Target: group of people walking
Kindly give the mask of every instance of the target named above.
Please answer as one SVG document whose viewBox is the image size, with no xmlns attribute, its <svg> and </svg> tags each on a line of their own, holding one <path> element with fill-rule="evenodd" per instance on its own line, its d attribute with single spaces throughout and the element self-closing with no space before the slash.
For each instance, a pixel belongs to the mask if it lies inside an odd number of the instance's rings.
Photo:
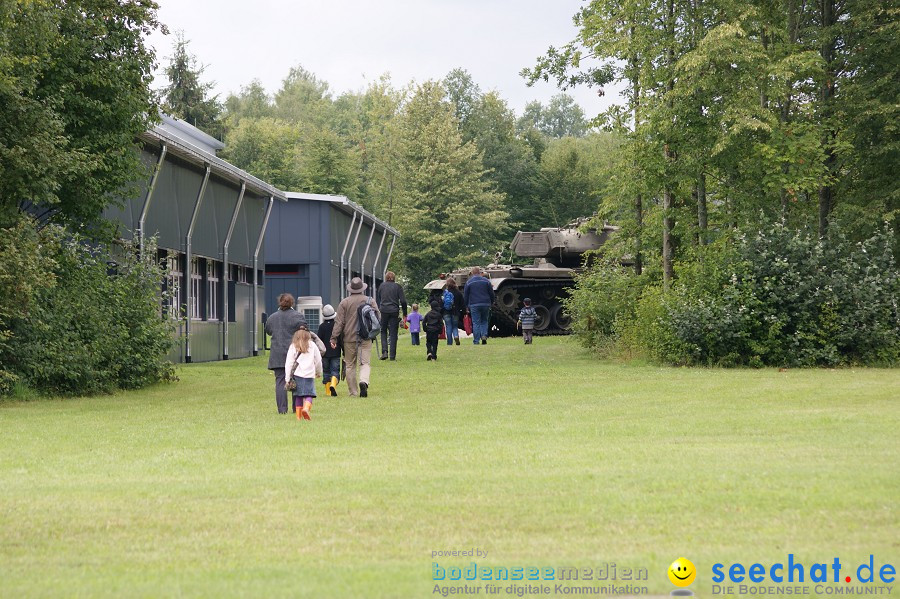
<svg viewBox="0 0 900 599">
<path fill-rule="evenodd" d="M 442 330 L 446 332 L 447 345 L 460 344 L 459 329 L 466 313 L 471 315 L 473 344 L 487 345 L 490 309 L 495 299 L 494 287 L 481 273 L 480 268 L 474 267 L 462 291 L 454 279 L 449 278 L 443 290 L 430 300 L 430 310 L 424 315 L 420 314 L 418 304 L 413 304 L 410 313 L 403 289 L 396 281 L 395 273 L 388 271 L 374 298 L 366 296 L 367 283 L 355 276 L 346 286 L 348 294 L 335 308 L 326 304 L 322 310 L 323 322 L 319 325 L 318 334 L 311 332 L 303 316 L 293 309 L 294 297 L 284 292 L 279 297 L 279 310 L 267 319 L 264 329 L 271 339 L 268 368 L 274 372 L 276 404 L 279 413 L 288 414 L 288 394 L 292 395 L 292 410 L 299 419 L 311 420 L 312 403 L 316 396 L 316 378 L 321 377 L 327 395 L 336 396 L 340 376 L 342 357 L 349 396 L 367 397 L 369 392 L 372 339 L 363 333 L 360 323 L 369 307 L 381 324 L 381 360 L 395 360 L 398 331 L 401 320 L 409 328 L 413 345 L 420 345 L 420 331 L 425 331 L 427 360 L 436 360 L 439 337 Z M 526 297 L 519 321 L 526 344 L 530 344 L 535 312 Z"/>
</svg>

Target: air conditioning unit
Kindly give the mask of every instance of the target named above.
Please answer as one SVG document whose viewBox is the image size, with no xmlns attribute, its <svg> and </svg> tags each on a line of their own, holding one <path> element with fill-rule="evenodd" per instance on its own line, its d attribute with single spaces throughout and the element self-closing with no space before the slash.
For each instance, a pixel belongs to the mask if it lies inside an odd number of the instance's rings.
<svg viewBox="0 0 900 599">
<path fill-rule="evenodd" d="M 322 321 L 321 316 L 323 305 L 322 296 L 301 296 L 296 299 L 295 308 L 306 320 L 311 332 L 316 333 Z"/>
</svg>

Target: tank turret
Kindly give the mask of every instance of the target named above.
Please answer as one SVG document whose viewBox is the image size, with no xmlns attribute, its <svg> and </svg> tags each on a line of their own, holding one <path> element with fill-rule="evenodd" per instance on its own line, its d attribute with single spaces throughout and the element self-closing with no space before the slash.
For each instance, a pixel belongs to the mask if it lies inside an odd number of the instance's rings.
<svg viewBox="0 0 900 599">
<path fill-rule="evenodd" d="M 587 225 L 589 219 L 580 219 L 560 228 L 544 228 L 535 232 L 517 232 L 510 247 L 516 257 L 531 259 L 531 264 L 491 264 L 482 269 L 482 274 L 490 280 L 496 293 L 496 300 L 491 310 L 491 334 L 508 335 L 516 334 L 516 320 L 524 298 L 529 297 L 537 313 L 535 328 L 537 334 L 568 334 L 571 321 L 562 303 L 574 283 L 574 275 L 582 270 L 586 253 L 600 248 L 619 228 L 610 225 L 594 228 Z M 453 277 L 462 290 L 468 279 L 472 266 L 444 274 L 424 287 L 434 296 L 439 295 L 449 277 Z"/>
</svg>

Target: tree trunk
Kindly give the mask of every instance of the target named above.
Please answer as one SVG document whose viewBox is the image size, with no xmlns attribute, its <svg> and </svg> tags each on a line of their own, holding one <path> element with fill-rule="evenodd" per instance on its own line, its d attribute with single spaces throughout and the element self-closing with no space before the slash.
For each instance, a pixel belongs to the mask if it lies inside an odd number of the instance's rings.
<svg viewBox="0 0 900 599">
<path fill-rule="evenodd" d="M 706 245 L 708 242 L 707 229 L 708 231 L 708 219 L 706 189 L 706 180 L 705 173 L 701 172 L 698 178 L 697 189 L 698 234 L 698 241 L 700 246 Z"/>
<path fill-rule="evenodd" d="M 674 269 L 673 265 L 674 253 L 672 234 L 674 227 L 674 196 L 671 185 L 668 181 L 664 187 L 663 202 L 663 234 L 662 243 L 663 283 L 664 289 L 669 289 L 674 278 Z M 667 54 L 667 62 L 669 69 L 669 80 L 667 86 L 669 108 L 672 109 L 672 95 L 674 88 L 674 55 L 675 33 L 674 0 L 667 0 L 667 32 L 669 36 Z M 674 156 L 668 141 L 664 145 L 664 154 L 666 163 L 667 179 L 671 177 L 673 168 L 672 164 Z"/>
<path fill-rule="evenodd" d="M 662 249 L 663 271 L 663 282 L 665 290 L 669 288 L 674 278 L 674 270 L 673 265 L 674 251 L 672 233 L 674 226 L 673 206 L 674 202 L 674 195 L 670 186 L 666 185 L 663 197 L 663 230 Z"/>
<path fill-rule="evenodd" d="M 798 0 L 786 0 L 787 24 L 787 30 L 788 42 L 790 46 L 789 52 L 793 52 L 799 36 Z M 791 120 L 792 90 L 791 86 L 789 86 L 782 101 L 780 116 L 780 121 L 785 127 Z M 787 218 L 790 198 L 787 189 L 782 188 L 780 193 L 781 207 L 781 219 L 783 224 L 787 222 Z M 782 165 L 782 173 L 786 175 L 789 169 L 788 164 Z"/>
<path fill-rule="evenodd" d="M 642 231 L 643 227 L 642 216 L 642 198 L 641 194 L 637 194 L 635 198 L 635 213 L 636 221 L 635 254 L 634 267 L 636 275 L 642 275 Z"/>
<path fill-rule="evenodd" d="M 836 73 L 835 58 L 836 38 L 834 30 L 836 24 L 835 5 L 835 0 L 820 0 L 822 35 L 823 41 L 821 49 L 821 55 L 825 64 L 825 79 L 822 86 L 820 95 L 821 109 L 821 121 L 826 127 L 825 142 L 826 156 L 825 161 L 827 181 L 819 190 L 819 207 L 818 230 L 820 237 L 825 237 L 830 217 L 835 205 L 834 189 L 832 181 L 837 164 L 833 143 L 835 136 L 833 120 L 833 101 L 835 93 L 835 79 Z"/>
<path fill-rule="evenodd" d="M 631 84 L 633 119 L 633 126 L 636 135 L 640 122 L 640 80 L 638 74 L 638 58 L 635 54 L 631 54 L 629 61 L 629 76 Z M 642 275 L 642 245 L 643 223 L 642 195 L 638 192 L 635 196 L 634 204 L 636 223 L 634 267 L 636 275 Z M 630 35 L 633 43 L 635 28 L 633 25 L 630 29 Z M 635 175 L 637 175 L 636 163 L 635 166 Z"/>
</svg>

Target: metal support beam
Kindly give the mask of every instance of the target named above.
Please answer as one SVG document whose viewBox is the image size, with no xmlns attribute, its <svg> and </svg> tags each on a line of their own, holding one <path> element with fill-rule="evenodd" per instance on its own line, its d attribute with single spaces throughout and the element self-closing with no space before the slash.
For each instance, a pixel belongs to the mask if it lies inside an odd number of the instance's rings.
<svg viewBox="0 0 900 599">
<path fill-rule="evenodd" d="M 360 215 L 359 225 L 356 232 L 353 243 L 350 249 L 350 252 L 347 258 L 347 274 L 346 278 L 348 282 L 352 279 L 352 260 L 358 240 L 361 229 L 364 223 L 364 216 Z M 342 298 L 349 293 L 346 290 L 346 284 L 342 291 Z"/>
<path fill-rule="evenodd" d="M 341 256 L 340 261 L 339 293 L 340 298 L 343 299 L 346 282 L 345 281 L 345 262 L 346 252 L 350 241 L 350 237 L 352 236 L 357 216 L 357 212 L 354 212 L 352 221 L 346 237 Z"/>
<path fill-rule="evenodd" d="M 253 299 L 252 297 L 253 315 L 251 319 L 253 326 L 253 355 L 258 356 L 258 336 L 260 324 L 257 320 L 259 316 L 258 303 L 258 292 L 259 288 L 258 273 L 258 255 L 264 239 L 267 225 L 271 212 L 274 201 L 274 196 L 270 196 L 260 231 L 253 258 L 254 278 Z"/>
<path fill-rule="evenodd" d="M 195 204 L 185 239 L 186 243 L 186 266 L 185 270 L 186 284 L 186 299 L 187 317 L 185 323 L 185 361 L 188 363 L 192 362 L 190 337 L 191 333 L 191 322 L 192 318 L 191 309 L 193 299 L 192 294 L 192 281 L 191 277 L 192 259 L 192 237 L 197 218 L 207 186 L 211 170 L 211 166 L 207 164 L 205 170 L 205 174 Z"/>
<path fill-rule="evenodd" d="M 373 220 L 369 237 L 360 266 L 361 277 L 364 282 L 365 276 L 365 266 L 372 240 L 373 239 L 376 227 L 375 226 L 375 221 Z M 374 297 L 374 290 L 372 290 L 372 293 Z M 373 280 L 373 288 L 374 286 L 374 278 Z"/>
<path fill-rule="evenodd" d="M 162 143 L 160 156 L 152 176 L 143 204 L 139 220 L 137 233 L 139 240 L 139 249 L 140 255 L 143 259 L 144 253 L 145 231 L 145 225 L 146 219 L 155 189 L 159 174 L 167 154 L 168 146 Z"/>
<path fill-rule="evenodd" d="M 387 228 L 384 228 L 382 237 L 376 254 L 373 260 L 372 273 L 373 286 L 372 296 L 377 298 L 377 286 L 376 273 L 378 262 L 381 256 L 381 254 L 386 237 L 387 233 Z"/>
<path fill-rule="evenodd" d="M 391 245 L 386 260 L 382 276 L 383 280 L 387 272 L 390 260 L 396 241 L 397 237 L 396 232 L 393 236 Z"/>
<path fill-rule="evenodd" d="M 245 193 L 246 187 L 246 183 L 242 181 L 240 190 L 223 246 L 223 274 L 222 279 L 224 282 L 223 288 L 224 292 L 223 311 L 223 359 L 227 360 L 229 356 L 229 340 L 228 336 L 229 312 L 229 295 L 228 291 L 229 283 L 229 246 Z"/>
</svg>

